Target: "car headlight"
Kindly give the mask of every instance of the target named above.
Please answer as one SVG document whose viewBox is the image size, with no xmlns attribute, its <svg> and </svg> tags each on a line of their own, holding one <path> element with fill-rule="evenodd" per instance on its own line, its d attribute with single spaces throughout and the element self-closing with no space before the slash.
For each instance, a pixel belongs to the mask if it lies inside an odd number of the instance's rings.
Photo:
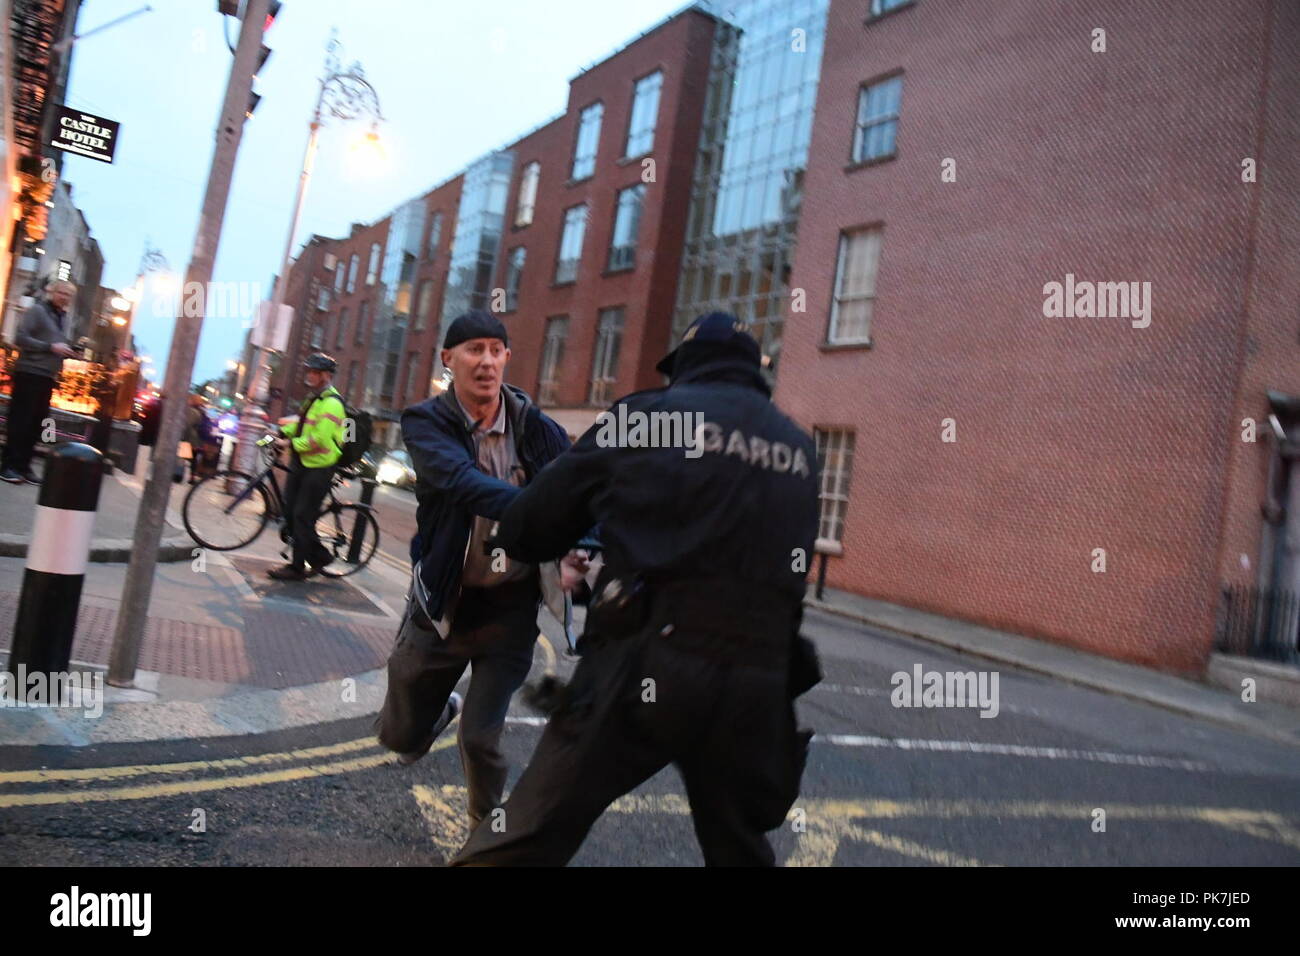
<svg viewBox="0 0 1300 956">
<path fill-rule="evenodd" d="M 384 483 L 396 483 L 402 476 L 402 469 L 397 465 L 391 462 L 384 462 L 378 469 L 377 477 L 379 482 Z"/>
</svg>

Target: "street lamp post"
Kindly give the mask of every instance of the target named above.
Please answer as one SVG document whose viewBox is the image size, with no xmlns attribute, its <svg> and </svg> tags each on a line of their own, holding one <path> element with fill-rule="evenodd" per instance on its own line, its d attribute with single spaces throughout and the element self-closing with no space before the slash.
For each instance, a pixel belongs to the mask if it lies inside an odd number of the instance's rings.
<svg viewBox="0 0 1300 956">
<path fill-rule="evenodd" d="M 330 116 L 343 120 L 352 120 L 368 113 L 376 124 L 383 119 L 377 93 L 366 77 L 359 62 L 343 69 L 338 56 L 339 42 L 332 33 L 326 49 L 325 72 L 319 84 L 318 96 L 312 116 L 289 227 L 279 272 L 276 278 L 268 319 L 272 328 L 278 317 L 286 296 L 287 276 L 307 190 L 318 146 L 319 133 L 324 117 Z M 266 346 L 254 344 L 249 383 L 239 421 L 235 469 L 248 473 L 254 472 L 256 442 L 266 430 L 269 369 L 266 365 Z M 262 341 L 269 330 L 264 327 Z"/>
</svg>

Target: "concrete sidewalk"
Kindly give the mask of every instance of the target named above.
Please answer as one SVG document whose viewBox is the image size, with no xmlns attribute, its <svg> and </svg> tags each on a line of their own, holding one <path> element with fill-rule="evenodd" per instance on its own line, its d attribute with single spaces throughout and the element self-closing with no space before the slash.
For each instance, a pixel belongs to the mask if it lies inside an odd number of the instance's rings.
<svg viewBox="0 0 1300 956">
<path fill-rule="evenodd" d="M 84 744 L 124 740 L 170 739 L 260 732 L 376 711 L 383 691 L 383 669 L 400 621 L 408 581 L 407 572 L 378 559 L 356 574 L 340 579 L 315 577 L 305 582 L 280 582 L 266 578 L 265 570 L 282 561 L 277 536 L 265 533 L 249 548 L 230 553 L 208 552 L 157 568 L 134 689 L 105 688 L 105 713 L 94 720 L 71 708 L 32 709 L 0 707 L 0 744 Z M 113 562 L 88 566 L 71 657 L 74 669 L 101 673 L 107 668 L 127 565 Z M 24 571 L 22 559 L 0 557 L 0 669 L 6 669 Z"/>
<path fill-rule="evenodd" d="M 818 601 L 810 586 L 804 606 L 919 639 L 982 658 L 1142 702 L 1300 746 L 1300 713 L 1278 702 L 1265 699 L 1270 665 L 1260 661 L 1260 699 L 1252 703 L 1243 702 L 1238 693 L 1050 643 L 1016 635 L 828 588 L 824 591 L 824 600 Z"/>
<path fill-rule="evenodd" d="M 123 562 L 129 560 L 137 515 L 141 499 L 140 486 L 122 473 L 116 471 L 103 477 L 91 546 L 91 562 Z M 40 487 L 28 484 L 14 485 L 0 482 L 0 557 L 25 557 L 29 544 Z M 184 530 L 180 520 L 173 514 L 170 522 L 165 525 L 159 552 L 159 561 L 189 560 L 196 545 Z M 178 508 L 189 485 L 173 485 L 171 504 Z"/>
</svg>

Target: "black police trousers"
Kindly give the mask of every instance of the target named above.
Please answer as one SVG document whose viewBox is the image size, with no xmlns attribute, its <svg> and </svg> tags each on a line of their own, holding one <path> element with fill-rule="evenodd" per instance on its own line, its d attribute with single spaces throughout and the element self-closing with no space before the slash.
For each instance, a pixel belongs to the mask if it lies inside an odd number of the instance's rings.
<svg viewBox="0 0 1300 956">
<path fill-rule="evenodd" d="M 322 545 L 317 530 L 317 523 L 335 471 L 334 467 L 310 468 L 303 466 L 295 454 L 292 460 L 284 491 L 287 524 L 292 538 L 292 565 L 303 570 L 308 563 L 317 568 L 330 558 L 331 552 Z"/>
<path fill-rule="evenodd" d="M 774 865 L 774 853 L 764 834 L 782 824 L 798 793 L 810 734 L 798 731 L 789 690 L 788 655 L 789 635 L 746 645 L 735 637 L 670 626 L 666 635 L 661 620 L 624 639 L 599 639 L 586 648 L 563 703 L 550 720 L 532 758 L 496 820 L 490 817 L 478 826 L 451 865 L 564 865 L 573 857 L 593 824 L 609 804 L 672 762 L 683 779 L 705 865 Z"/>
</svg>

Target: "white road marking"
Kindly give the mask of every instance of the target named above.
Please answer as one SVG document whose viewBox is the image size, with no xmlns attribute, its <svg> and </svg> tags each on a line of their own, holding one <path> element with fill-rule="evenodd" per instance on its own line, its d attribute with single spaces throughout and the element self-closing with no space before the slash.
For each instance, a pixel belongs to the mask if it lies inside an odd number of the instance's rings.
<svg viewBox="0 0 1300 956">
<path fill-rule="evenodd" d="M 1041 759 L 1078 760 L 1157 768 L 1177 769 L 1197 772 L 1214 771 L 1213 767 L 1203 762 L 1164 757 L 1065 748 L 964 741 L 894 738 L 855 735 L 821 734 L 814 736 L 814 741 L 841 746 L 887 748 L 906 750 L 1002 755 Z"/>
<path fill-rule="evenodd" d="M 829 684 L 823 682 L 815 686 L 811 692 L 822 691 L 826 692 L 868 697 L 889 697 L 893 691 L 880 688 L 863 687 L 856 685 L 847 685 Z M 1041 716 L 1041 711 L 1008 703 L 1000 703 L 1000 710 L 1016 713 L 1037 716 Z"/>
<path fill-rule="evenodd" d="M 1064 748 L 947 740 L 888 738 L 873 736 L 832 734 L 816 734 L 812 742 L 847 747 L 863 747 L 970 754 L 987 754 L 1039 759 L 1072 760 L 1088 761 L 1153 768 L 1176 769 L 1194 772 L 1213 772 L 1217 768 L 1202 762 L 1166 757 Z M 544 727 L 548 719 L 538 716 L 508 716 L 505 722 L 525 726 Z"/>
</svg>

